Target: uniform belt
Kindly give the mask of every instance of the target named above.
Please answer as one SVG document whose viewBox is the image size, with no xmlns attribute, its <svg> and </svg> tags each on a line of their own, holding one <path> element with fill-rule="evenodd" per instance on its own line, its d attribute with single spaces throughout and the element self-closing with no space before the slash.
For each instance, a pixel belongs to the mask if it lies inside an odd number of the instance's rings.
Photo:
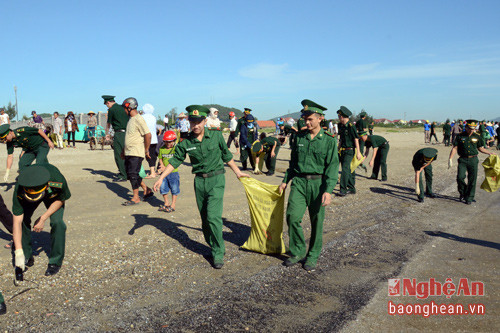
<svg viewBox="0 0 500 333">
<path fill-rule="evenodd" d="M 225 169 L 220 169 L 222 170 L 217 170 L 212 172 L 206 173 L 196 173 L 196 175 L 197 177 L 208 178 L 218 175 L 223 174 L 225 173 Z"/>
<path fill-rule="evenodd" d="M 355 148 L 350 147 L 352 148 L 348 148 L 342 147 L 342 149 L 347 150 L 352 150 Z"/>
<path fill-rule="evenodd" d="M 473 158 L 479 156 L 477 155 L 474 155 L 470 156 L 462 156 L 465 158 Z"/>
<path fill-rule="evenodd" d="M 122 129 L 118 130 L 115 130 L 115 132 L 126 132 L 126 130 Z"/>
<path fill-rule="evenodd" d="M 298 177 L 308 179 L 306 180 L 318 179 L 322 179 L 323 177 L 323 175 L 315 174 L 301 174 L 297 175 Z"/>
</svg>

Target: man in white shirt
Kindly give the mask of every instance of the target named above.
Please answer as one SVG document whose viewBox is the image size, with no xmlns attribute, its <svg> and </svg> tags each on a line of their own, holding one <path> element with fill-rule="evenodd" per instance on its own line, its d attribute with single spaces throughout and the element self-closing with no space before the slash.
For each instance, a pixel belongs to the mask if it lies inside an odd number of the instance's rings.
<svg viewBox="0 0 500 333">
<path fill-rule="evenodd" d="M 0 125 L 6 124 L 10 124 L 11 123 L 8 114 L 6 114 L 4 109 L 1 109 L 0 112 Z"/>
<path fill-rule="evenodd" d="M 64 124 L 62 119 L 59 117 L 59 113 L 58 112 L 54 112 L 53 116 L 54 116 L 53 130 L 56 137 L 56 141 L 58 149 L 63 149 L 64 145 L 63 144 Z"/>
<path fill-rule="evenodd" d="M 164 125 L 164 129 L 165 131 L 170 129 L 169 126 L 169 121 L 168 114 L 165 114 L 164 121 L 163 119 Z"/>
<path fill-rule="evenodd" d="M 234 112 L 230 112 L 229 115 L 229 120 L 230 118 L 229 124 L 230 134 L 227 143 L 227 147 L 230 148 L 232 142 L 234 141 L 235 148 L 239 148 L 238 140 L 237 140 L 235 132 L 236 132 L 237 125 L 238 123 L 235 117 L 235 113 Z"/>
</svg>

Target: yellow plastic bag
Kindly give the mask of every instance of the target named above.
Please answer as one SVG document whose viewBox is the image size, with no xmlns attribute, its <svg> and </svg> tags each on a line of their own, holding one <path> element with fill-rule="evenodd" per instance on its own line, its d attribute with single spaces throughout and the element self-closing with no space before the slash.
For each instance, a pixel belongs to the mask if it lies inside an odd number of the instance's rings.
<svg viewBox="0 0 500 333">
<path fill-rule="evenodd" d="M 279 193 L 278 186 L 265 183 L 252 178 L 241 177 L 240 180 L 244 186 L 250 210 L 251 220 L 251 229 L 249 238 L 241 248 L 265 254 L 281 254 L 285 253 L 285 247 L 282 236 L 283 228 L 284 202 L 284 195 Z"/>
<path fill-rule="evenodd" d="M 496 192 L 500 187 L 500 158 L 496 155 L 491 155 L 482 162 L 485 173 L 485 179 L 481 185 L 480 188 L 488 192 Z"/>
<path fill-rule="evenodd" d="M 352 174 L 360 164 L 364 161 L 365 157 L 363 156 L 362 155 L 362 159 L 358 160 L 357 157 L 357 149 L 355 149 L 355 151 L 353 159 L 352 159 L 350 167 L 351 172 Z"/>
</svg>

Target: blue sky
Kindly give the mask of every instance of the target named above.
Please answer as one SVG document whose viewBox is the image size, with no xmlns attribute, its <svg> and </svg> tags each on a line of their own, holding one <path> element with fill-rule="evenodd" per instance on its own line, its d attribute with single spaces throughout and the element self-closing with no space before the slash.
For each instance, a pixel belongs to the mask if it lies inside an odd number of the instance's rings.
<svg viewBox="0 0 500 333">
<path fill-rule="evenodd" d="M 0 8 L 2 12 L 0 106 L 15 101 L 13 85 L 17 85 L 20 115 L 36 110 L 40 113 L 71 110 L 75 112 L 106 111 L 100 95 L 113 94 L 120 101 L 130 96 L 136 97 L 141 105 L 151 103 L 160 115 L 175 107 L 182 111 L 187 105 L 215 103 L 238 108 L 250 107 L 261 120 L 300 110 L 300 101 L 306 97 L 328 107 L 327 117 L 333 117 L 341 104 L 356 112 L 364 108 L 369 114 L 379 118 L 425 119 L 467 118 L 492 119 L 500 116 L 500 1 L 215 1 L 38 1 L 1 1 Z"/>
</svg>

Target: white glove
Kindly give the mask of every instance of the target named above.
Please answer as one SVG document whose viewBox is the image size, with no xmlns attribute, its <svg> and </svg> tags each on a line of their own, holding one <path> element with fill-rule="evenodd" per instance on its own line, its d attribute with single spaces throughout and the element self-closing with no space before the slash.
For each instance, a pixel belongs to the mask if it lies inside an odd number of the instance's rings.
<svg viewBox="0 0 500 333">
<path fill-rule="evenodd" d="M 6 171 L 3 179 L 5 183 L 6 181 L 7 183 L 8 179 L 10 173 L 10 169 L 6 169 Z"/>
<path fill-rule="evenodd" d="M 22 249 L 18 249 L 14 251 L 15 257 L 15 266 L 21 268 L 24 272 L 25 268 L 25 258 L 24 253 Z"/>
<path fill-rule="evenodd" d="M 419 183 L 415 183 L 415 193 L 418 195 L 420 195 L 420 192 Z"/>
<path fill-rule="evenodd" d="M 450 169 L 453 165 L 452 159 L 449 159 L 448 164 L 448 169 Z"/>
</svg>

